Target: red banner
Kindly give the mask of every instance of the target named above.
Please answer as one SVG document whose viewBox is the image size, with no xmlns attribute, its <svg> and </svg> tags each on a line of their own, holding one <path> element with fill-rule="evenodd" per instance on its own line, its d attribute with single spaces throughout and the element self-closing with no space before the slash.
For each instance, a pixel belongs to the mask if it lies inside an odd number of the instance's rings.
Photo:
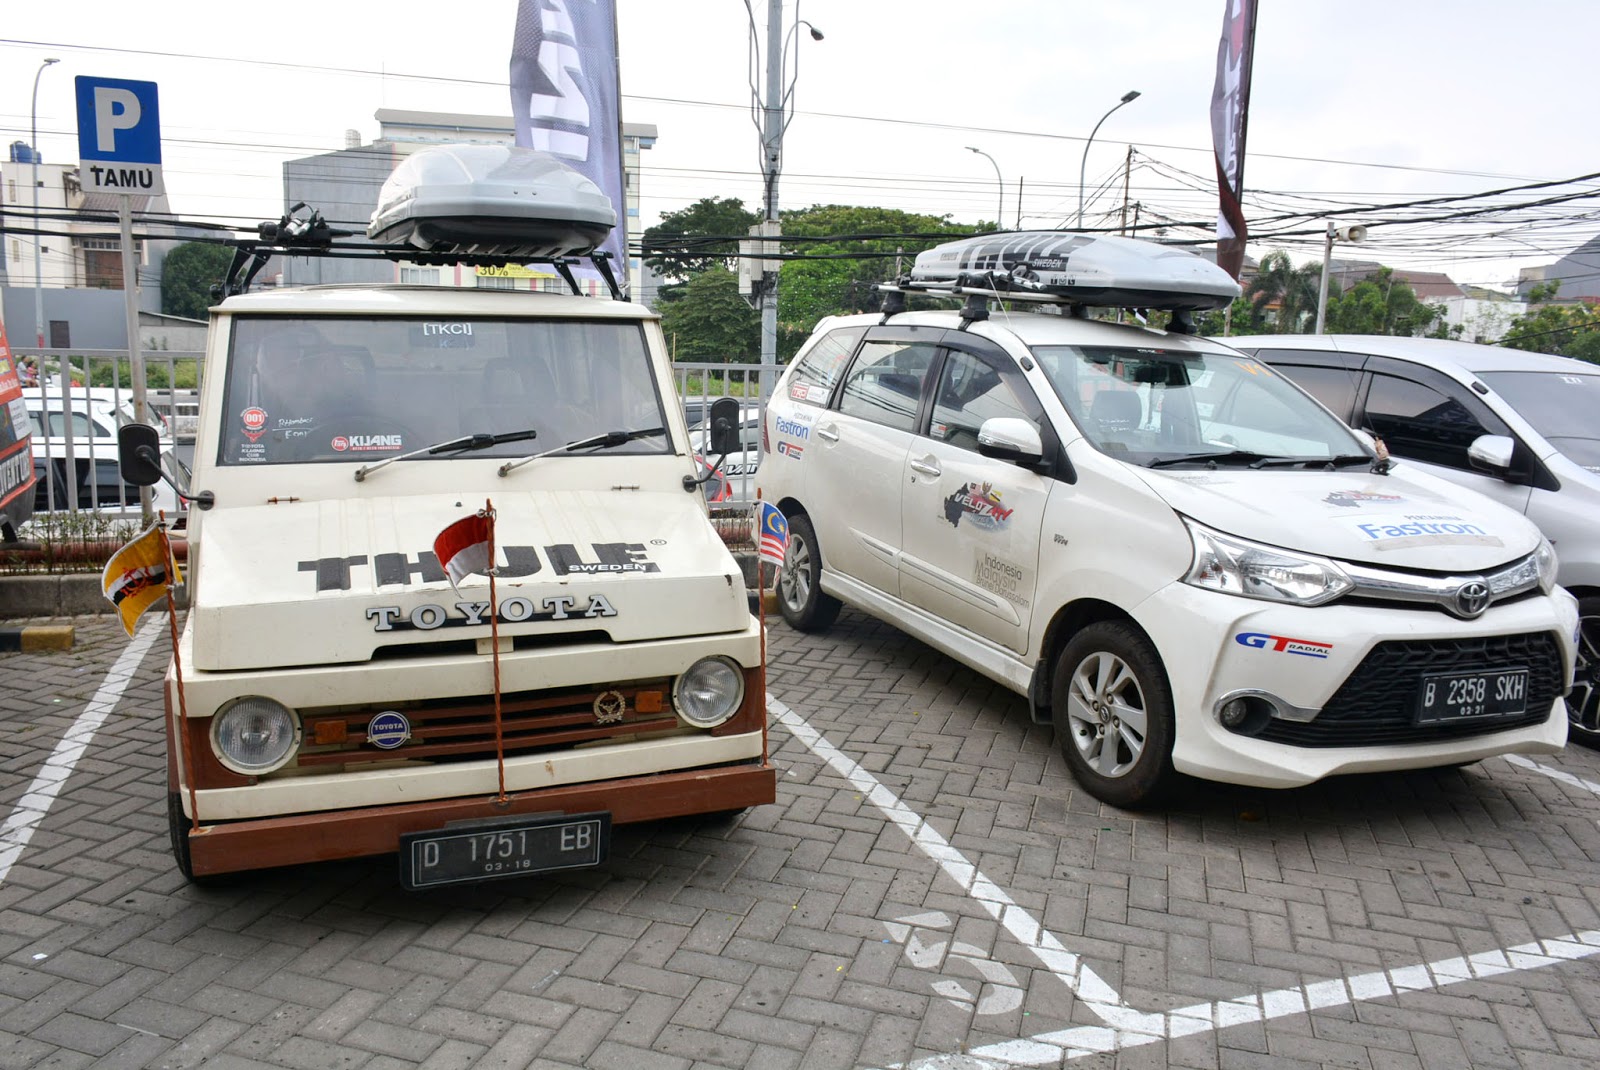
<svg viewBox="0 0 1600 1070">
<path fill-rule="evenodd" d="M 1248 233 L 1241 202 L 1242 196 L 1246 133 L 1257 6 L 1257 0 L 1225 0 L 1226 8 L 1218 56 L 1216 81 L 1211 106 L 1211 118 L 1220 202 L 1218 225 L 1218 264 L 1236 279 L 1240 276 Z"/>
</svg>

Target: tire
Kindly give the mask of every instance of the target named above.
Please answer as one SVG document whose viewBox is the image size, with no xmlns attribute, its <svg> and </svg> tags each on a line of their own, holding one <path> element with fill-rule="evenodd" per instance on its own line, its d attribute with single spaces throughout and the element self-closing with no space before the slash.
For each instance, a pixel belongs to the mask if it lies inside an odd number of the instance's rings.
<svg viewBox="0 0 1600 1070">
<path fill-rule="evenodd" d="M 1600 595 L 1587 595 L 1579 599 L 1580 628 L 1574 687 L 1566 699 L 1569 721 L 1569 740 L 1594 749 L 1600 749 Z"/>
<path fill-rule="evenodd" d="M 1057 659 L 1052 683 L 1052 715 L 1060 748 L 1078 784 L 1099 800 L 1125 809 L 1154 805 L 1171 788 L 1176 776 L 1171 762 L 1174 728 L 1174 706 L 1163 664 L 1148 638 L 1132 624 L 1119 621 L 1103 621 L 1086 626 L 1067 643 Z"/>
<path fill-rule="evenodd" d="M 778 583 L 778 601 L 783 618 L 792 627 L 800 631 L 813 632 L 825 630 L 835 621 L 842 607 L 837 599 L 824 593 L 820 588 L 821 556 L 813 527 L 805 514 L 798 513 L 788 519 L 789 537 L 783 568 Z"/>
<path fill-rule="evenodd" d="M 171 847 L 178 868 L 189 883 L 199 887 L 214 887 L 227 883 L 229 876 L 198 876 L 194 874 L 187 836 L 193 824 L 183 810 L 181 794 L 170 790 L 167 795 L 167 806 Z"/>
</svg>

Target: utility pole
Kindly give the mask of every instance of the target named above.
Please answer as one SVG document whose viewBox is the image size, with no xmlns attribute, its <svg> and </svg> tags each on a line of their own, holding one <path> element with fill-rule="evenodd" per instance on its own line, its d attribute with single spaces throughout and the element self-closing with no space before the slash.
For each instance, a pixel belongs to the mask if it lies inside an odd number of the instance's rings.
<svg viewBox="0 0 1600 1070">
<path fill-rule="evenodd" d="M 762 250 L 761 331 L 760 361 L 765 365 L 776 363 L 778 280 L 777 262 L 767 259 L 767 254 L 775 251 L 770 243 L 780 235 L 779 208 L 779 180 L 782 162 L 783 112 L 782 86 L 783 64 L 783 0 L 768 0 L 768 17 L 766 63 L 766 93 L 763 109 L 763 155 L 765 195 Z"/>
<path fill-rule="evenodd" d="M 1119 236 L 1125 235 L 1129 202 L 1131 171 L 1131 162 L 1133 147 L 1129 145 L 1125 161 L 1124 196 L 1119 227 Z"/>
</svg>

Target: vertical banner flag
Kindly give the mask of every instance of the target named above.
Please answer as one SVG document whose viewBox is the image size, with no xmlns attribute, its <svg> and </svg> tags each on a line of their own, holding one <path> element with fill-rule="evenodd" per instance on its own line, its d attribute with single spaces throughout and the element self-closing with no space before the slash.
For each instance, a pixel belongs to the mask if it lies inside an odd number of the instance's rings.
<svg viewBox="0 0 1600 1070">
<path fill-rule="evenodd" d="M 627 205 L 624 197 L 620 107 L 620 69 L 618 57 L 615 0 L 518 0 L 509 76 L 516 145 L 553 153 L 597 184 L 611 201 L 619 223 L 599 248 L 608 253 L 620 288 L 628 292 Z"/>
<path fill-rule="evenodd" d="M 138 619 L 144 611 L 167 594 L 173 584 L 182 582 L 181 574 L 168 575 L 168 556 L 164 529 L 158 521 L 115 553 L 106 564 L 102 577 L 102 586 L 105 597 L 113 604 L 128 635 L 132 637 Z"/>
<path fill-rule="evenodd" d="M 778 507 L 766 501 L 758 501 L 756 514 L 758 547 L 760 559 L 781 567 L 784 561 L 788 538 L 788 527 L 786 519 Z"/>
<path fill-rule="evenodd" d="M 1242 268 L 1248 229 L 1241 209 L 1246 133 L 1257 6 L 1258 0 L 1224 0 L 1226 7 L 1218 56 L 1216 80 L 1211 105 L 1211 121 L 1220 198 L 1217 263 L 1237 281 Z"/>
<path fill-rule="evenodd" d="M 434 540 L 434 553 L 455 589 L 468 574 L 488 572 L 490 563 L 491 519 L 484 510 L 450 524 Z"/>
</svg>

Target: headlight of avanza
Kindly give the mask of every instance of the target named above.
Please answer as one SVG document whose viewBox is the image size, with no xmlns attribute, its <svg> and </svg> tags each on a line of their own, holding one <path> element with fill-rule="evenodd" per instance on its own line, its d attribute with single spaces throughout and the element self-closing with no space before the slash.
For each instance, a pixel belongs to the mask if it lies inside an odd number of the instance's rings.
<svg viewBox="0 0 1600 1070">
<path fill-rule="evenodd" d="M 741 669 L 729 659 L 720 656 L 703 658 L 696 662 L 675 680 L 672 699 L 678 716 L 690 725 L 700 728 L 713 728 L 727 721 L 739 709 L 744 697 L 744 675 Z"/>
<path fill-rule="evenodd" d="M 1263 600 L 1310 606 L 1323 604 L 1336 599 L 1352 588 L 1352 582 L 1332 560 L 1301 554 L 1219 533 L 1192 520 L 1183 518 L 1193 543 L 1194 557 L 1190 570 L 1183 578 L 1184 582 L 1205 589 Z"/>
<path fill-rule="evenodd" d="M 294 754 L 301 736 L 301 727 L 297 716 L 292 710 L 273 700 L 258 696 L 251 696 L 234 700 L 213 718 L 211 735 L 214 749 L 223 765 L 236 772 L 248 775 L 262 775 L 280 768 Z"/>
</svg>

